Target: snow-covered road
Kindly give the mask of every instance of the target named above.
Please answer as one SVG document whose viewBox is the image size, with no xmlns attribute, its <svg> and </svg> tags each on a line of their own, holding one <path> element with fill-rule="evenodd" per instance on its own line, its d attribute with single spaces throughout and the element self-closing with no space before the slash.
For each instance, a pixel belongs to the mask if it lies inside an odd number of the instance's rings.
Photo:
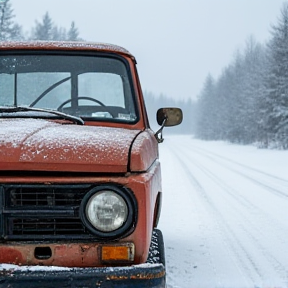
<svg viewBox="0 0 288 288">
<path fill-rule="evenodd" d="M 243 288 L 270 287 L 288 288 L 288 151 L 281 151 L 258 149 L 252 146 L 246 146 L 234 145 L 221 142 L 206 142 L 194 139 L 190 136 L 169 136 L 160 147 L 160 157 L 162 165 L 164 199 L 159 227 L 163 232 L 165 241 L 167 274 L 168 287 L 195 288 L 216 287 Z"/>
</svg>

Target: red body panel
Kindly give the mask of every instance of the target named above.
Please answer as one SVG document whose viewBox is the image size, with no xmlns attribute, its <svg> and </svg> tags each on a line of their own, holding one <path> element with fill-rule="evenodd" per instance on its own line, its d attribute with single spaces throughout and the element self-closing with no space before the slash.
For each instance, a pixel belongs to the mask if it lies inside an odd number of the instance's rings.
<svg viewBox="0 0 288 288">
<path fill-rule="evenodd" d="M 126 186 L 132 190 L 136 198 L 139 207 L 137 224 L 133 233 L 127 237 L 120 240 L 120 242 L 131 242 L 135 244 L 135 263 L 142 263 L 146 261 L 149 249 L 154 220 L 153 218 L 156 200 L 158 194 L 161 190 L 161 174 L 159 161 L 156 161 L 148 171 L 143 173 L 130 173 L 124 177 L 76 177 L 31 177 L 29 178 L 24 176 L 12 177 L 0 177 L 0 183 L 21 183 L 25 184 L 30 183 L 64 184 L 83 183 L 117 183 Z M 80 243 L 73 244 L 69 243 L 58 244 L 42 243 L 26 243 L 16 244 L 14 242 L 0 245 L 0 262 L 4 263 L 28 265 L 34 264 L 76 267 L 100 266 L 101 263 L 96 252 L 99 243 L 85 243 L 89 248 L 89 253 L 81 248 L 84 244 Z M 52 247 L 53 255 L 49 260 L 39 260 L 34 257 L 34 253 L 35 247 L 41 247 L 46 246 Z M 66 254 L 63 258 L 63 251 L 71 251 Z"/>
<path fill-rule="evenodd" d="M 83 126 L 62 124 L 40 119 L 4 119 L 0 121 L 0 147 L 1 155 L 0 170 L 37 171 L 86 172 L 126 173 L 127 169 L 130 145 L 134 138 L 141 131 L 120 128 Z"/>
<path fill-rule="evenodd" d="M 105 240 L 88 242 L 70 241 L 68 237 L 65 241 L 45 242 L 45 236 L 43 241 L 12 241 L 0 240 L 0 263 L 7 263 L 23 265 L 49 265 L 73 267 L 91 267 L 110 266 L 100 262 L 98 247 L 104 243 L 108 244 L 117 243 L 135 243 L 135 254 L 133 264 L 144 263 L 147 259 L 153 227 L 155 221 L 157 197 L 161 191 L 161 177 L 160 164 L 158 160 L 158 144 L 149 126 L 140 85 L 135 65 L 135 59 L 128 51 L 120 47 L 105 44 L 42 42 L 24 43 L 0 43 L 0 51 L 39 51 L 43 50 L 66 51 L 98 51 L 117 54 L 126 59 L 130 67 L 139 115 L 137 122 L 132 124 L 122 123 L 96 122 L 90 121 L 81 126 L 73 124 L 68 121 L 56 121 L 39 119 L 5 118 L 0 118 L 0 185 L 11 184 L 39 184 L 48 186 L 54 184 L 116 184 L 130 189 L 135 197 L 138 206 L 137 219 L 133 232 L 124 238 L 111 241 Z M 51 248 L 52 254 L 49 259 L 36 259 L 34 253 L 36 247 L 47 247 Z"/>
<path fill-rule="evenodd" d="M 158 143 L 151 130 L 147 130 L 139 135 L 134 142 L 132 147 L 131 158 L 131 162 L 130 167 L 131 171 L 146 171 L 158 157 Z"/>
</svg>

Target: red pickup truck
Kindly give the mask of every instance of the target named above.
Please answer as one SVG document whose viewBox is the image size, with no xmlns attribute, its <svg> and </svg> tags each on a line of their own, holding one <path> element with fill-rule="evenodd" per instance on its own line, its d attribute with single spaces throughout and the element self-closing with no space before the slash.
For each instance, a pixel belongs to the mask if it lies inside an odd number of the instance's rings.
<svg viewBox="0 0 288 288">
<path fill-rule="evenodd" d="M 182 111 L 177 108 L 160 108 L 157 113 L 157 120 L 161 128 L 155 133 L 150 129 L 136 67 L 136 60 L 128 51 L 118 46 L 98 43 L 58 42 L 1 42 L 0 50 L 0 287 L 165 287 L 165 262 L 162 232 L 156 228 L 160 212 L 162 193 L 160 167 L 158 156 L 158 143 L 162 142 L 162 127 L 180 124 L 182 120 Z"/>
</svg>

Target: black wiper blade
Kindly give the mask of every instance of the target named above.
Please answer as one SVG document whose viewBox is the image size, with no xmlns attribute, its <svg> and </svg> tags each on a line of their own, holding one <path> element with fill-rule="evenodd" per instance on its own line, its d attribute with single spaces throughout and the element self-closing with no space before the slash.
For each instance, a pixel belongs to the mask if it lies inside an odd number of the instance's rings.
<svg viewBox="0 0 288 288">
<path fill-rule="evenodd" d="M 72 121 L 77 124 L 84 125 L 84 121 L 81 118 L 67 114 L 64 113 L 56 110 L 39 108 L 22 106 L 10 107 L 5 107 L 1 106 L 0 109 L 0 113 L 9 113 L 24 112 L 28 112 L 30 111 L 48 113 L 53 114 L 62 118 L 66 120 L 68 120 Z"/>
</svg>

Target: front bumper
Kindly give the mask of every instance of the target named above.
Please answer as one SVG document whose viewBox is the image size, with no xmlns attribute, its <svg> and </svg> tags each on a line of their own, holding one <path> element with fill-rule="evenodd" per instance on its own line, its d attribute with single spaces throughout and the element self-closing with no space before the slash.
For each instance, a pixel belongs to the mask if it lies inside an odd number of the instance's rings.
<svg viewBox="0 0 288 288">
<path fill-rule="evenodd" d="M 119 287 L 123 288 L 130 287 L 136 288 L 153 287 L 162 288 L 166 287 L 165 278 L 165 267 L 161 264 L 142 264 L 133 266 L 125 267 L 87 268 L 58 268 L 45 266 L 26 266 L 6 265 L 0 264 L 0 287 L 23 288 L 21 287 L 38 288 L 59 287 L 64 288 L 69 287 L 74 288 L 78 287 L 85 288 L 99 287 L 104 288 Z"/>
</svg>

